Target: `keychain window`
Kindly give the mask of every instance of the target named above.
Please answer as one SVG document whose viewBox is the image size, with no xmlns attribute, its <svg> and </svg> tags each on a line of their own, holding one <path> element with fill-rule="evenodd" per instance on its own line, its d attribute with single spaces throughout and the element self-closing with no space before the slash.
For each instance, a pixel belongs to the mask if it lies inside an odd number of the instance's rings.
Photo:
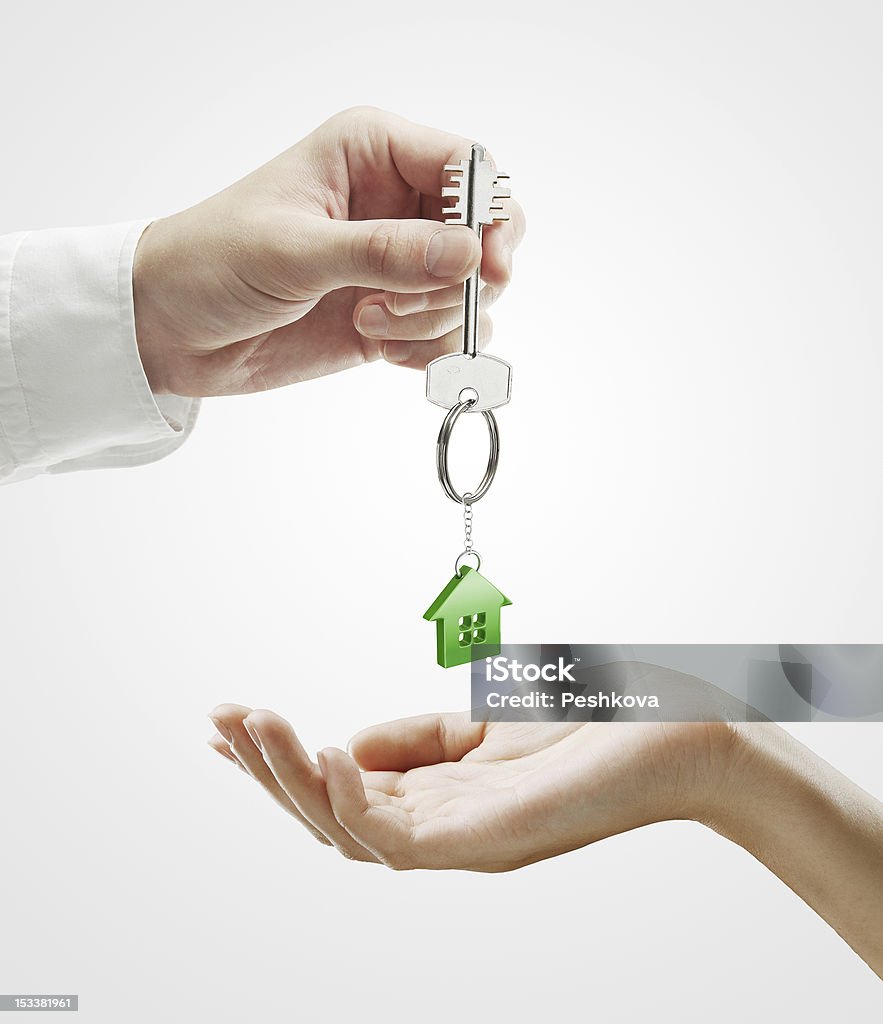
<svg viewBox="0 0 883 1024">
<path fill-rule="evenodd" d="M 480 612 L 470 615 L 462 616 L 459 620 L 459 643 L 461 647 L 467 647 L 471 645 L 484 643 L 486 639 L 486 612 Z"/>
</svg>

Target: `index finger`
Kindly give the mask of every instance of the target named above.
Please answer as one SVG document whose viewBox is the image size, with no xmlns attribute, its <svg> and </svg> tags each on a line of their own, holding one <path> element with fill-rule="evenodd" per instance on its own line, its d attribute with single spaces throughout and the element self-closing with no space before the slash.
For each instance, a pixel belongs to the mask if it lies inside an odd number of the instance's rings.
<svg viewBox="0 0 883 1024">
<path fill-rule="evenodd" d="M 353 142 L 363 145 L 368 137 L 379 150 L 384 143 L 398 172 L 405 182 L 423 195 L 440 197 L 443 181 L 446 177 L 443 167 L 447 164 L 453 164 L 469 157 L 473 141 L 465 137 L 413 122 L 391 112 L 372 107 L 357 107 L 338 116 L 348 117 L 351 122 Z M 488 153 L 487 158 L 495 166 L 492 158 Z"/>
</svg>

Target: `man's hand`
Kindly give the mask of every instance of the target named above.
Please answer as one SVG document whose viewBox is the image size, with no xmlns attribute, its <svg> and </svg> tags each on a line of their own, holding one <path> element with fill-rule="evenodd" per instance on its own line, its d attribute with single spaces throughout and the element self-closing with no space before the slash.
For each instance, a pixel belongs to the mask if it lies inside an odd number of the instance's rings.
<svg viewBox="0 0 883 1024">
<path fill-rule="evenodd" d="M 336 115 L 301 142 L 229 188 L 193 208 L 150 224 L 138 245 L 134 269 L 136 332 L 143 365 L 154 392 L 196 396 L 242 393 L 273 388 L 338 371 L 377 358 L 415 368 L 458 348 L 463 281 L 482 263 L 484 310 L 497 298 L 510 279 L 512 254 L 525 230 L 521 209 L 510 200 L 511 220 L 485 229 L 483 249 L 468 227 L 442 225 L 442 166 L 468 156 L 472 142 L 371 108 L 358 108 Z M 483 345 L 490 339 L 490 322 L 483 312 L 478 335 Z"/>
</svg>

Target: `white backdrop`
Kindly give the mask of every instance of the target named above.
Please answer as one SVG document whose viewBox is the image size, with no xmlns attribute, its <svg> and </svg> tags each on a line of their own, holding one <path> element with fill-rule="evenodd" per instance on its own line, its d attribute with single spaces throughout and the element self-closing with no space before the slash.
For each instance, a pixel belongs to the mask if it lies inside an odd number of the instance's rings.
<svg viewBox="0 0 883 1024">
<path fill-rule="evenodd" d="M 4 15 L 1 231 L 135 219 L 179 210 L 243 175 L 346 105 L 370 103 L 482 140 L 509 173 L 530 220 L 513 287 L 496 308 L 495 351 L 514 363 L 514 403 L 500 413 L 504 460 L 492 494 L 476 508 L 475 538 L 490 575 L 514 601 L 504 625 L 513 642 L 883 642 L 883 450 L 882 11 L 876 3 L 639 3 L 419 5 L 154 2 L 142 7 L 87 1 L 18 6 Z M 434 480 L 433 447 L 441 412 L 424 401 L 421 376 L 382 364 L 271 395 L 207 402 L 190 443 L 154 467 L 35 480 L 0 491 L 2 684 L 0 723 L 0 992 L 80 992 L 84 1021 L 501 1020 L 698 1021 L 872 1019 L 881 984 L 821 920 L 752 858 L 696 824 L 658 825 L 510 875 L 405 874 L 347 863 L 311 841 L 246 779 L 205 747 L 208 709 L 225 699 L 275 708 L 293 719 L 309 749 L 344 742 L 359 726 L 390 717 L 466 705 L 468 674 L 435 668 L 433 627 L 419 619 L 460 550 L 461 518 Z M 873 792 L 883 793 L 880 726 L 857 724 L 795 728 L 800 738 Z"/>
</svg>

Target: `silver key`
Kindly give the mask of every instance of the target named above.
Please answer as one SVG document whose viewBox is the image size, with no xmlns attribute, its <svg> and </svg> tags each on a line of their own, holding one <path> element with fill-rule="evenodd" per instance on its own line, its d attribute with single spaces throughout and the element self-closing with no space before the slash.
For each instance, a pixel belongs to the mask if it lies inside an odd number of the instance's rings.
<svg viewBox="0 0 883 1024">
<path fill-rule="evenodd" d="M 480 268 L 464 284 L 463 304 L 464 312 L 462 352 L 437 358 L 427 365 L 426 395 L 429 402 L 450 409 L 468 398 L 476 399 L 467 411 L 480 412 L 496 408 L 507 403 L 511 395 L 511 367 L 502 359 L 477 352 L 480 276 Z M 454 184 L 442 189 L 442 197 L 456 198 L 456 204 L 443 210 L 448 223 L 465 225 L 475 230 L 481 240 L 483 225 L 510 219 L 501 201 L 510 197 L 512 191 L 500 182 L 508 181 L 508 175 L 499 173 L 495 176 L 490 161 L 485 160 L 485 149 L 477 144 L 472 146 L 471 159 L 444 166 Z"/>
</svg>

